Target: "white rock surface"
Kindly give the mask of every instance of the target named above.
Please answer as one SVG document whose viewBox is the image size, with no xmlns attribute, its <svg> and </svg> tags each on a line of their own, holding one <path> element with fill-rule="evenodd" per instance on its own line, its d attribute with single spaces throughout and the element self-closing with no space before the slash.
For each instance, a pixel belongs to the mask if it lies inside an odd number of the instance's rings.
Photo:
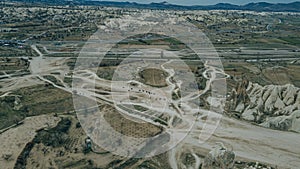
<svg viewBox="0 0 300 169">
<path fill-rule="evenodd" d="M 239 98 L 248 98 L 249 102 L 245 103 L 236 99 L 236 106 L 233 110 L 241 113 L 241 118 L 248 121 L 256 122 L 260 124 L 265 127 L 282 130 L 291 130 L 299 132 L 300 121 L 298 115 L 298 111 L 300 108 L 300 89 L 291 84 L 283 85 L 284 86 L 276 85 L 271 85 L 263 86 L 249 82 L 248 86 L 244 88 L 239 87 L 236 92 Z M 246 92 L 246 96 L 244 96 Z"/>
<path fill-rule="evenodd" d="M 249 121 L 254 121 L 255 119 L 255 118 L 254 114 L 258 112 L 254 109 L 249 109 L 243 112 L 245 113 L 242 114 L 242 118 Z"/>
<path fill-rule="evenodd" d="M 300 110 L 296 110 L 298 111 L 294 111 L 291 115 L 287 116 L 282 116 L 274 117 L 267 119 L 268 120 L 260 125 L 268 128 L 271 128 L 280 130 L 291 131 L 300 132 Z"/>
</svg>

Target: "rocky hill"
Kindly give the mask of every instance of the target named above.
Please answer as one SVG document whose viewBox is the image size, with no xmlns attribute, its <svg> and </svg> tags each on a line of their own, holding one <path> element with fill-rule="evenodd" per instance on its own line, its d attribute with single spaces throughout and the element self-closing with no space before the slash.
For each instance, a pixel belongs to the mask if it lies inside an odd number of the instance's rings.
<svg viewBox="0 0 300 169">
<path fill-rule="evenodd" d="M 293 131 L 300 132 L 300 89 L 291 84 L 283 85 L 284 86 L 272 85 L 262 86 L 258 84 L 253 83 L 243 79 L 232 92 L 231 97 L 229 103 L 229 110 L 236 113 L 237 117 L 245 120 L 259 124 L 262 126 L 285 131 L 289 130 Z"/>
</svg>

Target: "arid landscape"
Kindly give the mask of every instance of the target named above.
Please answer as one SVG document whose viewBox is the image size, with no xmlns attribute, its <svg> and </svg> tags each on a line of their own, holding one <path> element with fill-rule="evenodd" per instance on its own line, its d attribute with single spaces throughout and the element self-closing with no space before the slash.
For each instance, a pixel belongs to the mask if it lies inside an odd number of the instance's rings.
<svg viewBox="0 0 300 169">
<path fill-rule="evenodd" d="M 59 2 L 36 2 L 4 0 L 0 5 L 0 169 L 107 169 L 279 169 L 298 169 L 300 165 L 300 62 L 300 13 L 296 11 L 254 11 L 250 9 L 182 9 L 178 6 L 152 3 L 154 7 L 132 4 L 122 7 L 118 4 L 98 5 L 91 2 L 87 5 L 69 4 Z"/>
</svg>

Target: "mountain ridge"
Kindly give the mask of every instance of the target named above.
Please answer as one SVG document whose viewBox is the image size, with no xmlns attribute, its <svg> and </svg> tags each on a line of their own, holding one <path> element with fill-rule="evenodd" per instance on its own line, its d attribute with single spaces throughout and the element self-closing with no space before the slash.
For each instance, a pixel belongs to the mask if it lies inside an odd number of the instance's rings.
<svg viewBox="0 0 300 169">
<path fill-rule="evenodd" d="M 165 1 L 158 3 L 153 2 L 148 4 L 144 4 L 133 2 L 118 2 L 106 1 L 84 0 L 6 0 L 6 2 L 20 2 L 32 4 L 36 4 L 59 5 L 86 5 L 97 6 L 116 7 L 139 8 L 147 9 L 176 10 L 246 10 L 250 11 L 269 12 L 300 12 L 300 1 L 297 1 L 289 3 L 276 3 L 258 2 L 254 2 L 243 5 L 237 5 L 229 3 L 220 3 L 213 5 L 201 5 L 185 6 L 181 5 L 171 4 Z"/>
</svg>

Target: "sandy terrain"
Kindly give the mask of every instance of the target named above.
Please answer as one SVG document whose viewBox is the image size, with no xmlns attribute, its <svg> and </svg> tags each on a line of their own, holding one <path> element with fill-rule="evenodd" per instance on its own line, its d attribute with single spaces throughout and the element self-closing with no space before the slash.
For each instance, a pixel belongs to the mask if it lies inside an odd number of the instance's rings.
<svg viewBox="0 0 300 169">
<path fill-rule="evenodd" d="M 12 169 L 14 166 L 17 159 L 17 158 L 24 148 L 28 142 L 29 142 L 35 137 L 37 129 L 38 130 L 44 128 L 48 128 L 55 127 L 59 121 L 59 118 L 55 117 L 52 115 L 40 115 L 42 116 L 29 117 L 24 120 L 24 124 L 21 125 L 15 128 L 10 129 L 0 135 L 0 143 L 1 141 L 0 150 L 0 156 L 1 156 L 0 160 L 1 168 L 4 169 Z M 7 160 L 4 159 L 5 156 L 9 156 L 11 157 Z"/>
</svg>

